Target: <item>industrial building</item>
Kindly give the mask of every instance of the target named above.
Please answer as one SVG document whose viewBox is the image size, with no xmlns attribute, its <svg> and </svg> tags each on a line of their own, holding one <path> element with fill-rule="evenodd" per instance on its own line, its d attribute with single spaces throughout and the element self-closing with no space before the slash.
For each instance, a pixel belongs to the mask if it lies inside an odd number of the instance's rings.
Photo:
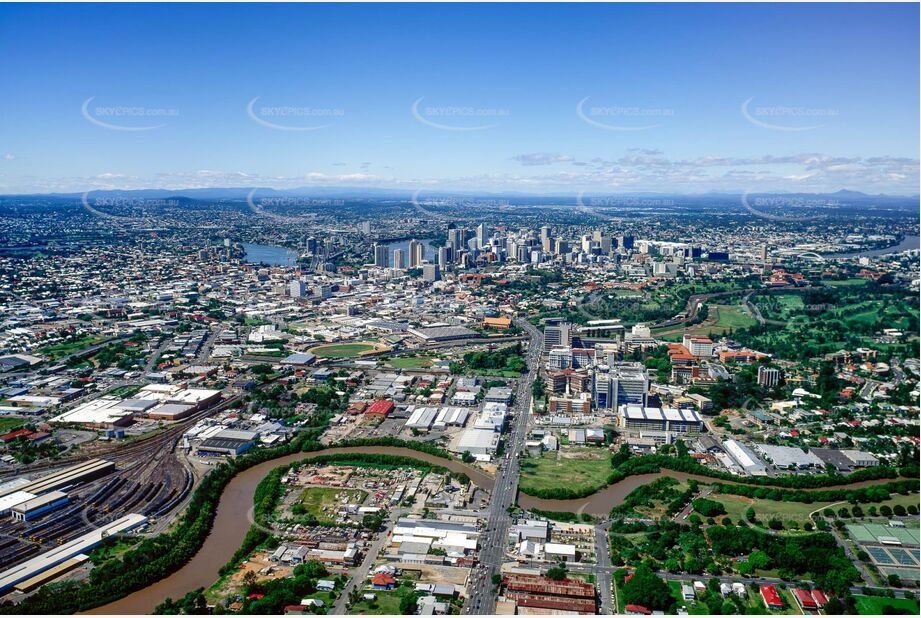
<svg viewBox="0 0 921 618">
<path fill-rule="evenodd" d="M 762 476 L 766 475 L 766 467 L 750 449 L 741 443 L 732 439 L 723 441 L 722 446 L 731 459 L 733 463 L 737 465 L 744 474 L 755 476 Z"/>
<path fill-rule="evenodd" d="M 782 469 L 795 469 L 824 468 L 824 461 L 811 452 L 805 452 L 800 448 L 796 447 L 780 446 L 765 444 L 755 444 L 754 448 L 776 467 Z"/>
<path fill-rule="evenodd" d="M 487 458 L 493 455 L 497 451 L 500 439 L 500 433 L 489 429 L 482 429 L 473 427 L 465 430 L 461 435 L 456 444 L 455 451 L 459 453 L 468 452 L 472 455 Z"/>
<path fill-rule="evenodd" d="M 418 431 L 429 431 L 432 427 L 439 412 L 437 408 L 431 407 L 410 407 L 407 411 L 410 415 L 404 427 L 408 429 L 415 429 Z"/>
<path fill-rule="evenodd" d="M 52 511 L 64 506 L 69 503 L 69 498 L 66 493 L 59 491 L 51 491 L 42 495 L 34 497 L 21 503 L 17 504 L 11 508 L 11 513 L 14 520 L 21 521 L 28 521 L 34 518 Z"/>
<path fill-rule="evenodd" d="M 505 596 L 515 601 L 519 607 L 536 608 L 554 613 L 560 612 L 595 615 L 596 611 L 596 594 L 594 585 L 581 580 L 571 579 L 555 580 L 539 575 L 511 574 L 504 578 Z"/>
<path fill-rule="evenodd" d="M 259 432 L 232 430 L 225 429 L 206 439 L 199 445 L 197 450 L 199 455 L 208 456 L 237 456 L 247 451 L 254 446 L 256 441 L 259 437 Z"/>
<path fill-rule="evenodd" d="M 0 498 L 18 491 L 22 491 L 37 496 L 73 485 L 94 480 L 115 470 L 115 464 L 110 461 L 98 459 L 92 459 L 85 462 L 72 466 L 53 474 L 47 475 L 30 482 L 15 484 L 6 484 L 0 492 Z"/>
<path fill-rule="evenodd" d="M 12 568 L 0 573 L 0 593 L 4 593 L 15 586 L 22 584 L 71 559 L 90 551 L 105 539 L 113 535 L 126 533 L 138 527 L 147 522 L 147 518 L 138 514 L 130 514 L 68 542 Z"/>
<path fill-rule="evenodd" d="M 469 410 L 461 407 L 445 407 L 440 410 L 435 420 L 434 425 L 435 429 L 442 429 L 449 426 L 462 427 L 466 424 L 469 414 Z"/>
<path fill-rule="evenodd" d="M 477 337 L 479 335 L 474 331 L 464 326 L 441 326 L 437 327 L 417 328 L 409 328 L 407 332 L 427 342 L 437 342 L 457 340 Z"/>
</svg>

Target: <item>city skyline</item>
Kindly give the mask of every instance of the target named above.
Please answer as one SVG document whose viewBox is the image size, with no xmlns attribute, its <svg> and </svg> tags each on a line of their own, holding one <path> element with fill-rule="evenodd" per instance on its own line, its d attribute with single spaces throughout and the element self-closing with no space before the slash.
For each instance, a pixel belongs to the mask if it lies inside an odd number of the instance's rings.
<svg viewBox="0 0 921 618">
<path fill-rule="evenodd" d="M 528 194 L 834 192 L 845 190 L 910 196 L 918 194 L 918 58 L 904 51 L 918 46 L 917 5 L 720 5 L 675 6 L 664 12 L 652 5 L 600 6 L 444 6 L 280 6 L 2 7 L 0 23 L 10 25 L 0 47 L 8 59 L 11 95 L 1 100 L 0 194 L 22 194 L 119 189 L 180 189 L 222 187 L 328 187 Z"/>
</svg>

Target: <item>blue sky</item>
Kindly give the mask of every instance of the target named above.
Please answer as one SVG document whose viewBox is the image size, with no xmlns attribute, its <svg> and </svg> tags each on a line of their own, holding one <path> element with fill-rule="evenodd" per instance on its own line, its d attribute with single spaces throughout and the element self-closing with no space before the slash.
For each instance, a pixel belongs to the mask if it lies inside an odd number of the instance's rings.
<svg viewBox="0 0 921 618">
<path fill-rule="evenodd" d="M 0 5 L 0 48 L 5 96 L 0 99 L 0 193 L 78 191 L 99 188 L 334 185 L 537 192 L 611 191 L 833 191 L 841 189 L 917 194 L 919 134 L 918 6 L 914 4 L 646 5 Z"/>
</svg>

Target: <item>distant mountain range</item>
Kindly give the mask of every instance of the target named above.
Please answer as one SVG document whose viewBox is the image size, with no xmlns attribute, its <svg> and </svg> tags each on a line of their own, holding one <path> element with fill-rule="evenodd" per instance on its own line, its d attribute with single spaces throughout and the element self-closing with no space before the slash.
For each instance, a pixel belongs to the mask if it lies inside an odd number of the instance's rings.
<svg viewBox="0 0 921 618">
<path fill-rule="evenodd" d="M 369 188 L 334 186 L 309 186 L 283 190 L 261 187 L 255 188 L 255 197 L 261 199 L 268 197 L 293 197 L 367 199 L 392 199 L 409 200 L 416 192 L 403 189 Z M 210 188 L 114 190 L 93 190 L 88 193 L 94 197 L 158 199 L 183 197 L 195 200 L 243 200 L 253 191 L 254 187 L 215 187 Z M 810 199 L 823 199 L 858 202 L 867 200 L 901 202 L 919 200 L 919 195 L 903 196 L 883 194 L 873 195 L 858 191 L 843 189 L 833 193 L 752 192 L 749 195 L 776 196 Z M 537 201 L 545 201 L 549 199 L 570 201 L 575 199 L 574 193 L 533 194 L 520 192 L 492 192 L 421 190 L 418 197 L 425 199 L 462 196 L 467 197 L 509 198 L 517 200 L 533 199 Z M 584 197 L 662 197 L 693 199 L 709 198 L 718 199 L 739 199 L 741 192 L 674 193 L 650 192 L 585 192 Z M 68 193 L 19 194 L 0 196 L 4 198 L 25 198 L 30 197 L 74 199 L 82 197 L 82 192 Z"/>
</svg>

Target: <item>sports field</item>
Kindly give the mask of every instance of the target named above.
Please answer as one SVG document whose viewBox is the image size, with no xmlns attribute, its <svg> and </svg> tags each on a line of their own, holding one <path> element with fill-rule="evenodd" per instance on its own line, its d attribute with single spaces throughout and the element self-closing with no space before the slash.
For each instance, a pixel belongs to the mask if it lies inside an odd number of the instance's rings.
<svg viewBox="0 0 921 618">
<path fill-rule="evenodd" d="M 320 358 L 349 358 L 356 357 L 376 351 L 381 351 L 385 348 L 380 344 L 369 342 L 358 342 L 354 343 L 328 344 L 317 346 L 308 351 Z"/>
<path fill-rule="evenodd" d="M 880 537 L 891 537 L 897 539 L 904 545 L 919 545 L 919 532 L 918 528 L 901 528 L 893 527 L 877 524 L 868 523 L 866 524 L 848 524 L 847 527 L 848 532 L 854 540 L 860 543 L 876 543 Z"/>
</svg>

